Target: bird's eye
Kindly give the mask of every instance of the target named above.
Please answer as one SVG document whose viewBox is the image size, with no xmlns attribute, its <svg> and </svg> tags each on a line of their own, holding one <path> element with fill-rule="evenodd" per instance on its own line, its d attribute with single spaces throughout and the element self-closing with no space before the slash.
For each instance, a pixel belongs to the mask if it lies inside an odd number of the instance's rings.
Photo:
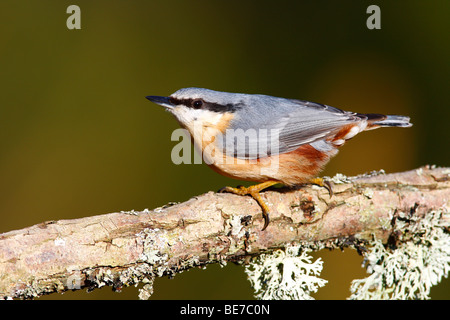
<svg viewBox="0 0 450 320">
<path fill-rule="evenodd" d="M 195 100 L 194 100 L 192 104 L 193 108 L 198 109 L 202 107 L 203 103 L 203 101 L 199 99 Z"/>
</svg>

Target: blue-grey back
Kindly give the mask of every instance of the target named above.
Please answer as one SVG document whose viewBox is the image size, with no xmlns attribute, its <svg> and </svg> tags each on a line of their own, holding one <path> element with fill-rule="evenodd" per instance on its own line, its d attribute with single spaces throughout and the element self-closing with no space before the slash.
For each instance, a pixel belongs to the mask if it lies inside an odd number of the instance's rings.
<svg viewBox="0 0 450 320">
<path fill-rule="evenodd" d="M 242 95 L 240 101 L 244 105 L 234 115 L 229 127 L 230 131 L 225 134 L 222 141 L 228 154 L 233 153 L 237 158 L 254 159 L 269 154 L 279 154 L 293 151 L 302 145 L 323 139 L 339 130 L 344 125 L 362 120 L 355 113 L 347 112 L 329 106 L 305 101 L 261 95 Z M 241 143 L 237 141 L 239 137 L 232 139 L 227 139 L 228 135 L 234 133 L 230 130 L 239 130 L 241 135 Z M 257 133 L 256 139 L 252 131 Z"/>
</svg>

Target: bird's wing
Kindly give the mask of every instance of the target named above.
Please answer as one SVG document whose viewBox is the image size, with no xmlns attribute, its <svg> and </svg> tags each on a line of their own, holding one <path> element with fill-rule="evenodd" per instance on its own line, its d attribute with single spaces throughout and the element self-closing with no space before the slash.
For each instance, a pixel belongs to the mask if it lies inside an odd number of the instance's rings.
<svg viewBox="0 0 450 320">
<path fill-rule="evenodd" d="M 229 127 L 218 143 L 227 154 L 242 159 L 255 159 L 267 156 L 290 152 L 305 144 L 324 139 L 335 134 L 342 126 L 361 121 L 361 117 L 354 113 L 348 112 L 329 106 L 306 101 L 277 98 L 269 97 L 274 99 L 261 99 L 254 101 L 252 106 L 247 108 L 245 117 L 237 115 L 231 122 Z"/>
</svg>

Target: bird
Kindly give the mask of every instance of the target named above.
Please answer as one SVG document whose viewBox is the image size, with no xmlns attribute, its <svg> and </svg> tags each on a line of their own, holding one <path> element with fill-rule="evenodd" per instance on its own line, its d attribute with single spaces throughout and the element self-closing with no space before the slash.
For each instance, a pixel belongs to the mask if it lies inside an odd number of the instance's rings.
<svg viewBox="0 0 450 320">
<path fill-rule="evenodd" d="M 331 158 L 337 154 L 340 147 L 347 141 L 361 132 L 382 127 L 411 127 L 410 117 L 400 115 L 368 114 L 345 111 L 328 105 L 302 100 L 285 98 L 259 94 L 233 93 L 193 87 L 178 90 L 169 96 L 145 96 L 148 100 L 163 107 L 174 116 L 182 128 L 187 130 L 195 147 L 201 152 L 205 163 L 216 172 L 228 177 L 258 183 L 247 187 L 224 187 L 219 191 L 243 195 L 249 195 L 255 199 L 261 207 L 264 220 L 263 231 L 268 227 L 270 209 L 260 195 L 261 191 L 277 184 L 293 187 L 310 183 L 325 187 L 332 195 L 332 188 L 328 181 L 317 176 Z"/>
</svg>

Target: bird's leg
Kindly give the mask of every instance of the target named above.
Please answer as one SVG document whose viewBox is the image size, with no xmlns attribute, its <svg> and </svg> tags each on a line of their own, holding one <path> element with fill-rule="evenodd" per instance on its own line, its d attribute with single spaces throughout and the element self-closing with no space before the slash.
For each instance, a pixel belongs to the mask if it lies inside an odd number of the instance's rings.
<svg viewBox="0 0 450 320">
<path fill-rule="evenodd" d="M 316 177 L 318 178 L 313 178 L 309 180 L 309 181 L 310 184 L 314 184 L 325 188 L 328 190 L 330 197 L 333 196 L 333 192 L 331 182 L 322 178 Z"/>
<path fill-rule="evenodd" d="M 268 181 L 255 185 L 247 187 L 241 186 L 237 188 L 231 187 L 226 187 L 222 188 L 219 192 L 226 192 L 233 193 L 239 195 L 249 195 L 253 197 L 258 203 L 262 209 L 262 213 L 264 220 L 264 225 L 261 231 L 265 230 L 269 223 L 270 222 L 269 217 L 269 209 L 267 205 L 262 198 L 259 192 L 265 189 L 278 183 L 280 183 L 276 181 Z"/>
</svg>

